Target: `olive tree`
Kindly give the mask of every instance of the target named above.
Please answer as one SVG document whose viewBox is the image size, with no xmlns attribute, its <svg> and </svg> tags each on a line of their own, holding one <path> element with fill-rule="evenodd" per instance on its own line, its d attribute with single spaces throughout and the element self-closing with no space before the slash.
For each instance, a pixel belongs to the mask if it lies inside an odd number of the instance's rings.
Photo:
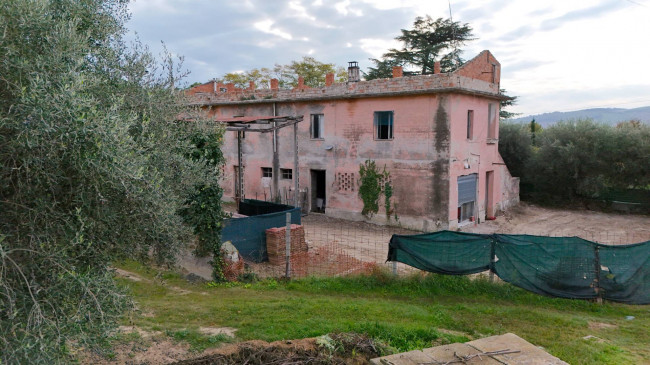
<svg viewBox="0 0 650 365">
<path fill-rule="evenodd" d="M 204 159 L 188 159 L 194 150 L 192 135 L 220 133 L 200 121 L 200 115 L 196 114 L 194 123 L 175 121 L 181 112 L 192 113 L 175 87 L 179 73 L 176 62 L 166 55 L 161 63 L 139 44 L 128 47 L 123 40 L 124 22 L 128 19 L 127 2 L 120 0 L 5 0 L 0 3 L 0 354 L 0 363 L 67 363 L 70 346 L 91 346 L 116 324 L 116 320 L 130 305 L 128 296 L 114 283 L 110 263 L 123 258 L 153 259 L 161 264 L 170 263 L 184 244 L 193 238 L 192 227 L 186 226 L 179 214 L 199 186 L 217 186 L 217 169 L 208 169 Z"/>
</svg>

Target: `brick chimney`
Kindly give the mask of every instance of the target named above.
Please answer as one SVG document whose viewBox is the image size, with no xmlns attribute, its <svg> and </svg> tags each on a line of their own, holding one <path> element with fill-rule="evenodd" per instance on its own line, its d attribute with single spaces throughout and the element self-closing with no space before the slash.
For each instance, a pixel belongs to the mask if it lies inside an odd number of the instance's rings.
<svg viewBox="0 0 650 365">
<path fill-rule="evenodd" d="M 325 84 L 326 86 L 330 86 L 333 85 L 334 81 L 334 73 L 327 73 L 325 79 Z"/>
<path fill-rule="evenodd" d="M 255 90 L 256 86 L 255 88 L 255 82 L 253 81 L 249 81 L 249 90 Z"/>
<path fill-rule="evenodd" d="M 271 79 L 270 82 L 270 86 L 271 90 L 278 90 L 279 88 L 279 83 L 278 79 Z"/>
<path fill-rule="evenodd" d="M 360 81 L 360 73 L 358 63 L 357 61 L 351 61 L 350 63 L 349 61 L 348 74 L 348 82 L 356 82 Z"/>
<path fill-rule="evenodd" d="M 303 76 L 299 76 L 298 79 L 298 83 L 297 88 L 304 88 L 304 78 Z"/>
<path fill-rule="evenodd" d="M 436 61 L 434 64 L 434 74 L 440 74 L 441 72 L 441 65 L 439 61 Z"/>
<path fill-rule="evenodd" d="M 392 77 L 395 78 L 399 78 L 403 76 L 403 70 L 402 66 L 393 66 L 392 69 Z"/>
</svg>

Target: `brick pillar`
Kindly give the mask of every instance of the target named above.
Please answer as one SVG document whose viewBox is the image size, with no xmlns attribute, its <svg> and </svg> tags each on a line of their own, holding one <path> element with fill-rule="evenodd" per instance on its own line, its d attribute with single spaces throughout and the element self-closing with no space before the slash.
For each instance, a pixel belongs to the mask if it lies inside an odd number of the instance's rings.
<svg viewBox="0 0 650 365">
<path fill-rule="evenodd" d="M 300 76 L 298 78 L 298 83 L 297 88 L 303 88 L 304 86 L 304 77 Z"/>
<path fill-rule="evenodd" d="M 395 78 L 399 78 L 403 76 L 403 70 L 402 66 L 394 66 L 392 69 L 392 77 Z"/>
<path fill-rule="evenodd" d="M 249 81 L 249 90 L 255 90 L 256 86 L 255 88 L 255 82 L 253 81 Z"/>
<path fill-rule="evenodd" d="M 235 89 L 235 85 L 233 83 L 229 83 L 225 85 L 227 90 L 227 92 L 233 92 Z"/>
<path fill-rule="evenodd" d="M 327 73 L 326 76 L 325 80 L 325 84 L 326 86 L 330 86 L 333 85 L 334 81 L 334 73 Z"/>
<path fill-rule="evenodd" d="M 286 227 L 272 228 L 266 230 L 266 238 L 267 254 L 269 259 L 269 263 L 273 265 L 281 265 L 285 264 L 286 254 L 286 240 L 285 242 Z M 307 246 L 305 241 L 304 226 L 292 224 L 290 233 L 291 239 L 291 253 L 292 255 L 303 252 L 307 252 Z"/>
<path fill-rule="evenodd" d="M 441 65 L 439 61 L 438 61 L 434 63 L 434 74 L 440 74 L 441 72 Z"/>
<path fill-rule="evenodd" d="M 272 79 L 271 78 L 270 83 L 271 90 L 278 90 L 279 88 L 279 83 L 278 79 Z"/>
</svg>

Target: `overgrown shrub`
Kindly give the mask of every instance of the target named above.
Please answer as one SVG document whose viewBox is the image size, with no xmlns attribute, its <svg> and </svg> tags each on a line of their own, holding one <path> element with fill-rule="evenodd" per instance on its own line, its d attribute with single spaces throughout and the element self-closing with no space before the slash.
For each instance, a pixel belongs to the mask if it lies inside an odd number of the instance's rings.
<svg viewBox="0 0 650 365">
<path fill-rule="evenodd" d="M 0 193 L 0 360 L 3 364 L 24 363 L 69 363 L 70 346 L 90 346 L 100 340 L 129 306 L 129 298 L 114 284 L 109 267 L 112 261 L 124 258 L 153 259 L 162 264 L 171 262 L 193 234 L 177 213 L 199 186 L 217 186 L 217 175 L 206 167 L 205 158 L 187 159 L 194 149 L 190 136 L 212 131 L 195 116 L 196 123 L 175 122 L 180 112 L 193 113 L 175 88 L 179 70 L 169 56 L 161 64 L 140 44 L 128 48 L 122 41 L 127 13 L 127 2 L 120 0 L 5 0 L 0 3 Z"/>
</svg>

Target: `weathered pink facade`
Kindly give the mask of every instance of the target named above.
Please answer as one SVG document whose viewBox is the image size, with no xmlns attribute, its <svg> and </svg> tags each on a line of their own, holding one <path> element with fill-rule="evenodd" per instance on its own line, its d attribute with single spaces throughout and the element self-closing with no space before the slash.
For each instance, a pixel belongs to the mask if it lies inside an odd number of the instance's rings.
<svg viewBox="0 0 650 365">
<path fill-rule="evenodd" d="M 326 215 L 356 220 L 366 219 L 360 214 L 363 204 L 358 195 L 359 166 L 367 160 L 374 160 L 378 166 L 390 172 L 395 212 L 388 219 L 380 202 L 380 212 L 371 219 L 378 223 L 397 224 L 418 229 L 431 230 L 456 227 L 460 224 L 474 220 L 481 221 L 518 202 L 518 179 L 511 177 L 498 152 L 498 121 L 499 101 L 504 98 L 499 93 L 500 65 L 489 51 L 484 51 L 455 72 L 422 76 L 400 77 L 400 70 L 395 70 L 395 78 L 334 84 L 321 88 L 310 88 L 300 85 L 293 90 L 265 89 L 236 89 L 231 86 L 208 83 L 191 90 L 197 104 L 207 108 L 216 119 L 244 116 L 290 115 L 304 117 L 298 128 L 299 152 L 299 187 L 305 196 L 307 209 L 312 210 L 322 203 Z M 246 133 L 243 140 L 244 190 L 246 198 L 269 199 L 273 190 L 263 176 L 263 168 L 271 168 L 273 152 L 272 133 Z M 293 128 L 280 129 L 278 141 L 280 169 L 292 169 L 291 179 L 278 179 L 282 200 L 293 197 L 293 160 L 294 145 Z M 237 146 L 236 133 L 227 131 L 224 148 L 227 161 L 223 185 L 226 197 L 234 197 Z M 392 138 L 380 139 L 375 122 L 377 115 L 392 117 Z M 311 123 L 312 115 L 322 115 L 323 129 L 321 138 L 312 138 Z M 463 201 L 462 217 L 459 223 L 459 198 Z M 459 183 L 462 179 L 464 188 L 459 197 Z M 472 119 L 472 125 L 468 127 L 468 118 Z M 473 198 L 473 203 L 464 202 Z"/>
</svg>

